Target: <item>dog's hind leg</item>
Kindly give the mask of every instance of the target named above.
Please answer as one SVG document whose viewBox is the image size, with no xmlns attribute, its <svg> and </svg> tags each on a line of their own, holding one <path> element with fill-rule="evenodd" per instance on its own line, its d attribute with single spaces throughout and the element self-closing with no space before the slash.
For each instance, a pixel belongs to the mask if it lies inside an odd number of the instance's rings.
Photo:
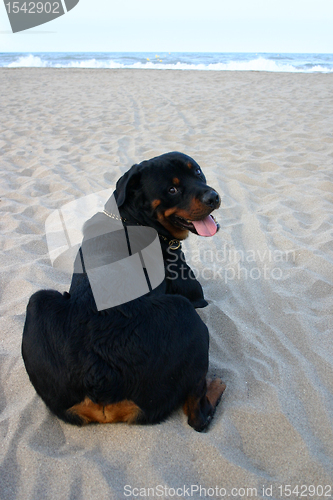
<svg viewBox="0 0 333 500">
<path fill-rule="evenodd" d="M 184 412 L 188 417 L 188 422 L 196 431 L 201 432 L 208 426 L 213 416 L 220 399 L 226 387 L 222 380 L 218 378 L 212 381 L 208 381 L 204 378 L 199 384 L 193 393 L 189 395 L 183 407 Z"/>
<path fill-rule="evenodd" d="M 88 398 L 84 398 L 86 399 L 80 403 L 75 405 L 66 411 L 72 415 L 78 416 L 82 420 L 82 424 L 94 423 L 114 423 L 121 422 L 134 423 L 142 417 L 142 411 L 136 404 L 131 401 L 125 400 L 113 404 L 105 405 L 94 403 Z"/>
</svg>

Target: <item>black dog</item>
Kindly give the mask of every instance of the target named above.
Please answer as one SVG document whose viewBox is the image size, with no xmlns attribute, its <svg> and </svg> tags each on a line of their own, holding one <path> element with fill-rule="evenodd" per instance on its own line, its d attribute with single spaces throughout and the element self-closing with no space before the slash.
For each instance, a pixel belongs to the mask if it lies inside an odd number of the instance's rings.
<svg viewBox="0 0 333 500">
<path fill-rule="evenodd" d="M 159 233 L 165 268 L 165 279 L 157 288 L 136 299 L 116 307 L 98 311 L 84 266 L 82 272 L 74 272 L 70 291 L 63 294 L 52 290 L 40 290 L 30 298 L 23 335 L 22 354 L 29 377 L 38 394 L 55 415 L 67 422 L 79 425 L 92 422 L 158 423 L 167 418 L 173 410 L 182 405 L 189 424 L 199 432 L 207 427 L 225 387 L 221 380 L 207 381 L 209 336 L 207 328 L 194 309 L 206 305 L 201 286 L 194 278 L 182 254 L 180 241 L 187 237 L 189 232 L 209 236 L 217 232 L 218 226 L 210 213 L 220 205 L 219 195 L 208 186 L 199 165 L 192 159 L 184 154 L 172 152 L 135 165 L 118 180 L 114 194 L 124 226 L 151 226 Z M 98 213 L 84 225 L 85 238 L 112 215 L 107 201 L 104 213 Z M 177 271 L 182 264 L 182 273 Z"/>
</svg>

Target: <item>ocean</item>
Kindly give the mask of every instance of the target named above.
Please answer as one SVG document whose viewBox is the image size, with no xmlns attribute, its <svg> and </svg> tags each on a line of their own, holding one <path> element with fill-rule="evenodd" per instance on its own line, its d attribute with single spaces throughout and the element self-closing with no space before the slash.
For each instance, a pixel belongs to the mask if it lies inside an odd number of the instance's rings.
<svg viewBox="0 0 333 500">
<path fill-rule="evenodd" d="M 97 52 L 72 52 L 68 53 L 52 52 L 46 53 L 41 52 L 37 53 L 0 53 L 0 67 L 10 68 L 27 67 L 76 68 L 116 69 L 120 68 L 143 69 L 152 69 L 161 70 L 165 69 L 178 70 L 241 71 L 258 71 L 281 72 L 310 73 L 318 72 L 325 73 L 333 73 L 333 54 L 253 53 L 206 53 L 196 52 L 192 53 L 184 52 L 167 53 L 163 52 L 113 52 Z"/>
</svg>

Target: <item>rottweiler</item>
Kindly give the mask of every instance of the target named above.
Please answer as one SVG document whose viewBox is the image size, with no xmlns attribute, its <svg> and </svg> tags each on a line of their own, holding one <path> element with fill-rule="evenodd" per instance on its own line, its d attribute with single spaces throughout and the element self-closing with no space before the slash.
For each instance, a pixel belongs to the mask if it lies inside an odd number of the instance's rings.
<svg viewBox="0 0 333 500">
<path fill-rule="evenodd" d="M 154 228 L 159 236 L 165 268 L 165 278 L 158 287 L 129 302 L 100 311 L 97 308 L 85 268 L 74 272 L 69 292 L 60 293 L 54 290 L 41 290 L 33 294 L 28 304 L 22 343 L 22 355 L 29 378 L 37 393 L 56 416 L 70 424 L 107 423 L 123 422 L 143 424 L 151 424 L 163 422 L 175 409 L 182 407 L 190 425 L 197 431 L 204 431 L 211 420 L 225 387 L 221 379 L 207 380 L 209 339 L 208 329 L 194 308 L 207 306 L 201 286 L 186 263 L 180 244 L 190 232 L 202 236 L 213 236 L 218 229 L 218 224 L 210 213 L 220 206 L 220 197 L 214 189 L 208 186 L 201 168 L 191 157 L 179 152 L 171 152 L 134 165 L 117 181 L 114 193 L 123 227 L 146 226 Z M 112 220 L 108 201 L 103 212 L 96 213 L 84 226 L 84 239 L 102 221 Z"/>
</svg>

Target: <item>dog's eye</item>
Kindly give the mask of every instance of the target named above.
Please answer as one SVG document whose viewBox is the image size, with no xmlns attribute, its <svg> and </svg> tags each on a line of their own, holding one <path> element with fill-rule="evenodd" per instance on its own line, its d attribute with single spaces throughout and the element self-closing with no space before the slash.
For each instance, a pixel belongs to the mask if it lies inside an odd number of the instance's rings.
<svg viewBox="0 0 333 500">
<path fill-rule="evenodd" d="M 199 176 L 200 175 L 202 174 L 201 170 L 202 169 L 198 168 L 195 170 L 195 174 Z"/>
<path fill-rule="evenodd" d="M 171 194 L 173 195 L 177 193 L 178 193 L 178 189 L 176 187 L 172 186 L 173 187 L 170 187 L 168 191 L 170 195 Z"/>
</svg>

